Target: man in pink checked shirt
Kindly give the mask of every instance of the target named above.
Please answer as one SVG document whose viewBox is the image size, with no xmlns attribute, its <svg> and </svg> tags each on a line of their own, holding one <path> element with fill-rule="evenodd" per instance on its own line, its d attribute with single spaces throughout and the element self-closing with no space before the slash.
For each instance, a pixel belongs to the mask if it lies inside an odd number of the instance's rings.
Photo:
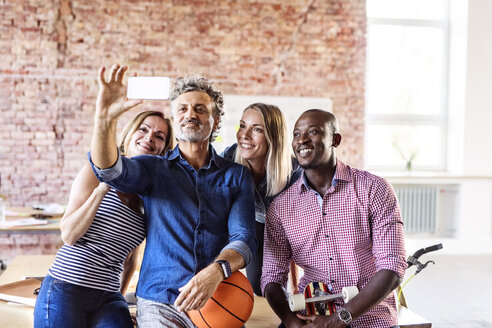
<svg viewBox="0 0 492 328">
<path fill-rule="evenodd" d="M 261 286 L 269 303 L 286 327 L 375 327 L 397 327 L 397 306 L 393 291 L 400 283 L 406 268 L 403 227 L 399 206 L 393 188 L 383 179 L 367 172 L 349 167 L 336 158 L 335 150 L 341 141 L 336 117 L 329 112 L 313 109 L 303 113 L 295 124 L 292 144 L 296 157 L 304 171 L 303 176 L 275 199 L 268 210 L 265 231 L 263 274 Z M 304 274 L 299 283 L 300 292 L 309 282 L 320 281 L 326 283 L 338 294 L 344 286 L 357 286 L 361 292 L 345 305 L 342 300 L 336 302 L 337 313 L 327 316 L 306 316 L 290 312 L 285 287 L 291 260 L 304 269 Z"/>
</svg>

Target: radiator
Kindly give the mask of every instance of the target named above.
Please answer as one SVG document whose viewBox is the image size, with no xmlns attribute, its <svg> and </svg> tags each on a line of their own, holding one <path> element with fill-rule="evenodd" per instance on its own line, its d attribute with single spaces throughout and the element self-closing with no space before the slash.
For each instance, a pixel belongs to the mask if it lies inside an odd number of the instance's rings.
<svg viewBox="0 0 492 328">
<path fill-rule="evenodd" d="M 396 192 L 400 204 L 402 217 L 406 234 L 429 234 L 436 233 L 438 201 L 438 196 L 439 188 L 435 185 L 395 185 L 393 186 Z"/>
</svg>

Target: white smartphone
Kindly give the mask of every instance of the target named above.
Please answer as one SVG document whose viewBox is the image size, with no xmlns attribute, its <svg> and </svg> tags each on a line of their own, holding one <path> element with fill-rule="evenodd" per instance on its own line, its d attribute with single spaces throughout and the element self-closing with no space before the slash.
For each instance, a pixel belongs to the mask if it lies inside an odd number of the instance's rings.
<svg viewBox="0 0 492 328">
<path fill-rule="evenodd" d="M 127 90 L 127 99 L 139 99 L 158 100 L 162 100 L 169 99 L 170 83 L 170 77 L 129 77 L 128 81 Z"/>
</svg>

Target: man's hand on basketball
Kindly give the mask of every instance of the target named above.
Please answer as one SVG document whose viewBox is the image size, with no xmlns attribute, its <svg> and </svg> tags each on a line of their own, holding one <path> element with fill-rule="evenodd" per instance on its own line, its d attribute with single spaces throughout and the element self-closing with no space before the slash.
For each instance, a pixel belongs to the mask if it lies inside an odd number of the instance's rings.
<svg viewBox="0 0 492 328">
<path fill-rule="evenodd" d="M 307 323 L 302 327 L 307 328 L 340 328 L 347 326 L 340 320 L 336 314 L 332 315 L 305 315 L 297 314 L 298 318 L 305 321 Z"/>
<path fill-rule="evenodd" d="M 180 294 L 173 305 L 177 306 L 179 311 L 188 311 L 201 309 L 210 298 L 217 288 L 220 283 L 223 279 L 223 274 L 219 267 L 215 262 L 199 272 L 185 285 L 179 289 Z"/>
<path fill-rule="evenodd" d="M 112 121 L 126 111 L 143 102 L 140 100 L 127 100 L 126 93 L 127 88 L 124 82 L 125 73 L 128 69 L 128 66 L 120 66 L 119 64 L 115 64 L 110 68 L 108 79 L 105 78 L 105 67 L 101 67 L 98 78 L 99 90 L 96 102 L 96 116 L 98 119 L 108 123 Z"/>
</svg>

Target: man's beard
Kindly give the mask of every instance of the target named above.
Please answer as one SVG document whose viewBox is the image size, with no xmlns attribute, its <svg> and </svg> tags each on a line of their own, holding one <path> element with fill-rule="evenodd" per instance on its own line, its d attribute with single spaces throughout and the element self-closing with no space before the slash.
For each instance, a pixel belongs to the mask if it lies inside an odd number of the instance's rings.
<svg viewBox="0 0 492 328">
<path fill-rule="evenodd" d="M 214 121 L 213 117 L 211 116 L 209 121 L 209 125 L 208 130 L 206 125 L 202 124 L 200 121 L 192 119 L 179 124 L 176 130 L 176 137 L 179 141 L 183 141 L 192 143 L 199 142 L 203 141 L 210 137 L 212 132 Z M 194 130 L 189 131 L 183 127 L 184 125 L 191 122 L 199 125 L 199 130 Z"/>
<path fill-rule="evenodd" d="M 315 155 L 315 157 L 311 159 L 308 163 L 304 163 L 298 159 L 299 165 L 303 170 L 317 169 L 323 167 L 323 162 L 321 162 Z"/>
</svg>

